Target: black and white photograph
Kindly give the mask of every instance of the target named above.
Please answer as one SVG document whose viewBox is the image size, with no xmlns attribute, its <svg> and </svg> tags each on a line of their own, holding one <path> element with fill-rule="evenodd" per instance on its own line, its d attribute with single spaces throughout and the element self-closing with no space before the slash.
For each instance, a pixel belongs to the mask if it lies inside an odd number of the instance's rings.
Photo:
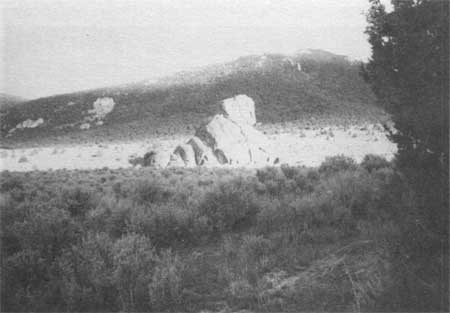
<svg viewBox="0 0 450 313">
<path fill-rule="evenodd" d="M 449 97 L 449 0 L 0 0 L 0 312 L 177 312 L 230 313 L 287 312 L 449 312 Z"/>
</svg>

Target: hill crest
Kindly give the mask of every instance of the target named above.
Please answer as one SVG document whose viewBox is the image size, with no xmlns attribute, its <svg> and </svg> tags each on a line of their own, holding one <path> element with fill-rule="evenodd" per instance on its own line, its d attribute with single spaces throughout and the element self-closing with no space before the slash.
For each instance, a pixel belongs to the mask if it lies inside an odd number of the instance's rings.
<svg viewBox="0 0 450 313">
<path fill-rule="evenodd" d="M 272 123 L 296 120 L 308 121 L 312 119 L 335 118 L 345 121 L 371 118 L 380 112 L 374 105 L 374 98 L 369 87 L 359 75 L 360 63 L 348 60 L 348 58 L 320 50 L 307 50 L 290 56 L 275 54 L 253 55 L 241 57 L 232 62 L 212 65 L 193 71 L 186 71 L 151 81 L 144 81 L 123 85 L 76 92 L 32 100 L 8 108 L 1 118 L 1 132 L 4 141 L 17 142 L 60 136 L 81 137 L 88 141 L 91 135 L 107 140 L 126 139 L 158 133 L 160 129 L 170 128 L 170 132 L 184 132 L 204 118 L 214 113 L 220 100 L 239 94 L 246 94 L 255 100 L 257 119 L 264 123 Z M 114 102 L 114 107 L 99 121 L 86 125 L 89 115 L 98 101 Z M 19 131 L 10 131 L 26 121 L 30 126 L 41 118 L 44 122 L 33 128 L 22 127 Z"/>
</svg>

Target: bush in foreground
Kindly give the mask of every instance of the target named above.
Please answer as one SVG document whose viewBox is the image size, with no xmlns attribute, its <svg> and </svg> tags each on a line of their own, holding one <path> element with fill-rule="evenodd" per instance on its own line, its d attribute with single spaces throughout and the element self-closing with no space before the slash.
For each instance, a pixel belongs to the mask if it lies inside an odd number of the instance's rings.
<svg viewBox="0 0 450 313">
<path fill-rule="evenodd" d="M 299 306 L 314 310 L 336 311 L 389 310 L 383 299 L 397 287 L 394 273 L 389 272 L 389 268 L 395 261 L 402 219 L 414 206 L 414 197 L 393 165 L 377 157 L 369 156 L 359 165 L 349 158 L 340 157 L 329 159 L 318 169 L 299 167 L 286 167 L 243 171 L 198 169 L 178 169 L 157 171 L 152 169 L 90 172 L 4 173 L 2 184 L 2 309 L 8 311 L 192 311 L 209 310 L 214 311 L 248 309 L 258 311 L 267 308 L 278 311 L 293 310 Z M 404 278 L 397 286 L 404 286 L 409 274 L 403 271 Z M 113 173 L 114 179 L 97 179 Z"/>
</svg>

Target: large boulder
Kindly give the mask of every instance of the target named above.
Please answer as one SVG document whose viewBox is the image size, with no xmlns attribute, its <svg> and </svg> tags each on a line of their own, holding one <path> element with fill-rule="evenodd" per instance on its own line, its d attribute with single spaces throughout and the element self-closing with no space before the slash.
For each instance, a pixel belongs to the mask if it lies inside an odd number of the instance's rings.
<svg viewBox="0 0 450 313">
<path fill-rule="evenodd" d="M 178 155 L 184 163 L 184 165 L 189 167 L 197 165 L 196 164 L 195 153 L 193 148 L 191 145 L 187 144 L 180 144 L 174 151 L 173 153 L 175 156 Z"/>
<path fill-rule="evenodd" d="M 166 167 L 169 162 L 170 155 L 169 154 L 155 151 L 149 151 L 144 155 L 143 162 L 143 166 L 160 167 Z"/>
<path fill-rule="evenodd" d="M 221 103 L 222 114 L 228 119 L 232 121 L 241 125 L 249 125 L 253 126 L 256 124 L 255 109 L 255 105 L 253 99 L 245 95 L 239 95 L 223 100 Z"/>
<path fill-rule="evenodd" d="M 89 110 L 88 109 L 88 113 L 92 115 L 92 118 L 99 120 L 103 119 L 107 116 L 106 115 L 113 111 L 115 104 L 113 98 L 106 97 L 102 98 L 98 98 L 93 104 L 93 109 Z"/>
<path fill-rule="evenodd" d="M 196 136 L 211 148 L 219 163 L 224 164 L 240 165 L 259 164 L 273 164 L 276 160 L 272 155 L 268 139 L 260 132 L 248 124 L 237 124 L 220 114 L 214 117 L 209 123 L 197 129 Z"/>
<path fill-rule="evenodd" d="M 252 99 L 245 95 L 239 95 L 232 98 L 226 99 L 221 102 L 222 113 L 216 115 L 207 122 L 197 128 L 195 136 L 189 140 L 186 144 L 182 144 L 177 147 L 172 154 L 169 166 L 191 166 L 200 165 L 215 166 L 221 164 L 225 164 L 238 166 L 255 165 L 268 165 L 277 164 L 279 160 L 273 154 L 269 141 L 266 136 L 254 128 L 256 121 L 255 116 L 254 103 Z"/>
<path fill-rule="evenodd" d="M 167 166 L 170 167 L 183 167 L 186 165 L 179 154 L 171 154 L 170 159 L 170 160 Z"/>
<path fill-rule="evenodd" d="M 157 151 L 148 151 L 150 152 L 145 153 L 143 157 L 141 157 L 131 156 L 128 162 L 134 166 L 149 167 L 156 167 L 163 168 L 167 166 L 169 162 L 170 154 L 165 153 Z M 184 162 L 183 165 L 184 167 Z"/>
<path fill-rule="evenodd" d="M 249 152 L 247 139 L 245 135 L 241 130 L 241 127 L 237 124 L 226 118 L 222 115 L 218 114 L 207 124 L 197 129 L 196 136 L 208 145 L 212 150 L 221 164 L 228 164 L 239 165 L 248 164 L 252 161 Z"/>
<path fill-rule="evenodd" d="M 194 151 L 196 164 L 199 165 L 218 165 L 218 162 L 210 147 L 209 147 L 199 138 L 195 136 L 194 135 L 186 144 L 191 145 Z"/>
<path fill-rule="evenodd" d="M 269 165 L 274 164 L 278 164 L 279 160 L 273 150 L 269 140 L 264 134 L 253 127 L 246 125 L 241 126 L 242 131 L 246 136 L 252 164 L 265 164 Z"/>
</svg>

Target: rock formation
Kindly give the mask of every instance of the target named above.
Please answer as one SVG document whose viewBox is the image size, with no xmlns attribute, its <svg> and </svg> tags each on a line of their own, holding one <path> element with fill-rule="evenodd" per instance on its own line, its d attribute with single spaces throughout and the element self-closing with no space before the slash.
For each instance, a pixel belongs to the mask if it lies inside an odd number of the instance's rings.
<svg viewBox="0 0 450 313">
<path fill-rule="evenodd" d="M 224 164 L 240 166 L 251 165 L 270 165 L 278 163 L 278 159 L 271 151 L 268 139 L 260 132 L 254 128 L 256 122 L 254 101 L 249 97 L 245 95 L 238 95 L 234 97 L 226 99 L 221 102 L 221 108 L 220 113 L 211 118 L 208 122 L 197 128 L 195 135 L 187 143 L 177 146 L 171 156 L 169 166 L 194 166 L 199 165 L 214 166 Z"/>
<path fill-rule="evenodd" d="M 28 119 L 18 124 L 13 128 L 9 130 L 8 134 L 10 135 L 16 131 L 17 130 L 21 130 L 29 128 L 35 128 L 40 126 L 44 124 L 44 122 L 43 118 L 39 118 L 35 120 Z"/>
<path fill-rule="evenodd" d="M 255 109 L 254 101 L 249 97 L 245 95 L 238 95 L 234 97 L 226 99 L 221 102 L 221 108 L 225 117 L 230 120 L 238 124 L 243 125 L 248 125 L 253 126 L 256 124 Z"/>
<path fill-rule="evenodd" d="M 107 114 L 109 114 L 114 109 L 115 103 L 113 99 L 108 97 L 103 97 L 105 98 L 98 98 L 93 104 L 93 109 L 87 111 L 90 115 L 91 114 L 93 119 L 101 120 L 105 118 Z"/>
<path fill-rule="evenodd" d="M 115 106 L 114 99 L 109 97 L 102 98 L 98 98 L 93 104 L 93 108 L 87 111 L 88 116 L 85 116 L 79 128 L 83 130 L 90 129 L 91 125 L 90 122 L 95 122 L 95 125 L 100 126 L 104 124 L 103 120 L 108 114 L 112 112 Z"/>
</svg>

